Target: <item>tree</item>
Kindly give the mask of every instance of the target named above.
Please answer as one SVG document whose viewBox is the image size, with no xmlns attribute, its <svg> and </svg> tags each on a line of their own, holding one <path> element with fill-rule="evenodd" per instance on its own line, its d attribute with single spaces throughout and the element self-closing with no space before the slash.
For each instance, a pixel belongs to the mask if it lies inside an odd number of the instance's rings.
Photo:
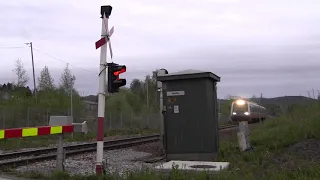
<svg viewBox="0 0 320 180">
<path fill-rule="evenodd" d="M 41 70 L 40 77 L 38 77 L 38 89 L 41 91 L 54 90 L 55 88 L 54 84 L 54 80 L 51 76 L 49 70 L 47 66 L 46 65 L 42 71 Z"/>
<path fill-rule="evenodd" d="M 158 111 L 159 107 L 159 99 L 157 98 L 158 96 L 157 89 L 156 76 L 156 72 L 155 74 L 154 71 L 152 76 L 148 75 L 145 77 L 144 84 L 144 94 L 146 95 L 145 97 L 145 101 L 147 105 L 148 111 Z"/>
<path fill-rule="evenodd" d="M 142 82 L 138 79 L 133 79 L 131 83 L 130 84 L 130 89 L 133 93 L 138 94 L 140 93 L 138 92 L 141 92 L 143 84 L 142 86 L 143 82 Z"/>
<path fill-rule="evenodd" d="M 67 65 L 63 71 L 62 75 L 61 73 L 60 84 L 60 89 L 64 91 L 66 93 L 70 92 L 72 87 L 72 89 L 73 89 L 76 78 L 72 73 L 70 69 L 69 68 L 68 63 Z"/>
<path fill-rule="evenodd" d="M 15 69 L 12 70 L 16 73 L 17 77 L 17 82 L 16 86 L 18 87 L 22 87 L 26 86 L 26 85 L 28 82 L 29 78 L 21 60 L 22 59 L 17 59 L 16 62 Z"/>
</svg>

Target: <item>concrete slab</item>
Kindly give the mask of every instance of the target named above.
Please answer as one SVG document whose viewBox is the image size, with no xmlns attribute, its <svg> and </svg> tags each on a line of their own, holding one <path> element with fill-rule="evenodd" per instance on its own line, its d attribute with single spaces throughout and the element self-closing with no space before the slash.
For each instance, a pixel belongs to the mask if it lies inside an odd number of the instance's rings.
<svg viewBox="0 0 320 180">
<path fill-rule="evenodd" d="M 29 180 L 31 179 L 21 177 L 17 177 L 13 175 L 2 173 L 0 175 L 0 180 Z"/>
<path fill-rule="evenodd" d="M 230 163 L 228 162 L 218 162 L 198 161 L 170 161 L 165 163 L 164 163 L 155 167 L 156 170 L 160 172 L 169 173 L 172 169 L 172 167 L 176 167 L 176 169 L 184 171 L 192 172 L 199 171 L 205 171 L 211 174 L 215 174 L 219 172 L 221 170 L 228 168 Z"/>
</svg>

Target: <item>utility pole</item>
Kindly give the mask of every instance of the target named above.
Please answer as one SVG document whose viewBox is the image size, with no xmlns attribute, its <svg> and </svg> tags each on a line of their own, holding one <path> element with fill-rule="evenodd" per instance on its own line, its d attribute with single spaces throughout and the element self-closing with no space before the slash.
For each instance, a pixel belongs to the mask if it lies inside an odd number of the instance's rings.
<svg viewBox="0 0 320 180">
<path fill-rule="evenodd" d="M 315 99 L 314 89 L 312 87 L 313 97 Z"/>
<path fill-rule="evenodd" d="M 33 76 L 34 91 L 35 99 L 36 97 L 36 103 L 37 101 L 36 89 L 35 78 L 35 73 L 34 64 L 33 49 L 32 42 L 28 43 L 24 43 L 27 45 L 30 45 L 31 53 L 32 62 Z"/>
</svg>

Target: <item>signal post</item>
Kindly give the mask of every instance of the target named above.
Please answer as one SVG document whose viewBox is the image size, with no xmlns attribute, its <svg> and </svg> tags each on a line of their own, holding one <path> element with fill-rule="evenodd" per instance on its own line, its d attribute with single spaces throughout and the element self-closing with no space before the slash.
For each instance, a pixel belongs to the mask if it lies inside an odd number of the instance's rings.
<svg viewBox="0 0 320 180">
<path fill-rule="evenodd" d="M 114 31 L 114 27 L 112 27 L 109 32 L 108 25 L 108 20 L 110 15 L 112 11 L 112 7 L 108 5 L 109 6 L 101 6 L 102 29 L 101 32 L 101 39 L 95 43 L 96 49 L 101 47 L 100 56 L 100 64 L 99 83 L 98 106 L 98 112 L 97 135 L 97 144 L 96 167 L 96 175 L 102 175 L 104 171 L 103 161 L 104 141 L 104 129 L 105 107 L 105 96 L 106 78 L 108 78 L 108 87 L 107 91 L 110 93 L 114 93 L 119 92 L 119 88 L 126 85 L 126 79 L 120 79 L 119 76 L 122 73 L 126 72 L 126 66 L 117 64 L 112 62 L 108 64 L 106 60 L 107 56 L 107 44 L 108 42 L 110 52 L 111 60 L 113 57 L 113 52 L 111 46 L 110 38 Z M 108 66 L 108 77 L 106 77 L 106 69 Z"/>
<path fill-rule="evenodd" d="M 97 175 L 101 175 L 104 171 L 103 163 L 104 137 L 104 127 L 105 105 L 105 87 L 106 73 L 105 68 L 106 70 L 107 44 L 108 39 L 109 40 L 110 36 L 108 28 L 108 20 L 112 10 L 112 6 L 101 6 L 101 10 L 102 26 L 101 34 L 102 38 L 98 41 L 95 44 L 97 50 L 100 46 L 101 47 L 100 56 L 100 60 L 99 67 L 100 65 L 99 82 L 98 107 L 97 131 L 97 145 L 96 166 L 96 173 Z M 109 47 L 111 51 L 111 47 L 109 46 Z"/>
</svg>

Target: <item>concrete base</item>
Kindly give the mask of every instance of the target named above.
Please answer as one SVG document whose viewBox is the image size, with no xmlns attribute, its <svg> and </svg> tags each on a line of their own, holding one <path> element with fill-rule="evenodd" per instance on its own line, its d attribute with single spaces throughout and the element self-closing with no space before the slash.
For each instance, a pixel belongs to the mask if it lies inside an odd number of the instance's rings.
<svg viewBox="0 0 320 180">
<path fill-rule="evenodd" d="M 218 153 L 182 153 L 178 154 L 171 153 L 167 153 L 166 156 L 166 160 L 169 161 L 176 161 L 174 160 L 183 161 L 216 161 L 218 156 Z"/>
<path fill-rule="evenodd" d="M 216 174 L 221 170 L 228 168 L 229 164 L 229 162 L 217 162 L 199 161 L 170 161 L 155 167 L 155 168 L 158 172 L 169 173 L 172 169 L 174 167 L 179 170 L 186 172 L 206 171 L 207 173 L 212 174 Z"/>
</svg>

